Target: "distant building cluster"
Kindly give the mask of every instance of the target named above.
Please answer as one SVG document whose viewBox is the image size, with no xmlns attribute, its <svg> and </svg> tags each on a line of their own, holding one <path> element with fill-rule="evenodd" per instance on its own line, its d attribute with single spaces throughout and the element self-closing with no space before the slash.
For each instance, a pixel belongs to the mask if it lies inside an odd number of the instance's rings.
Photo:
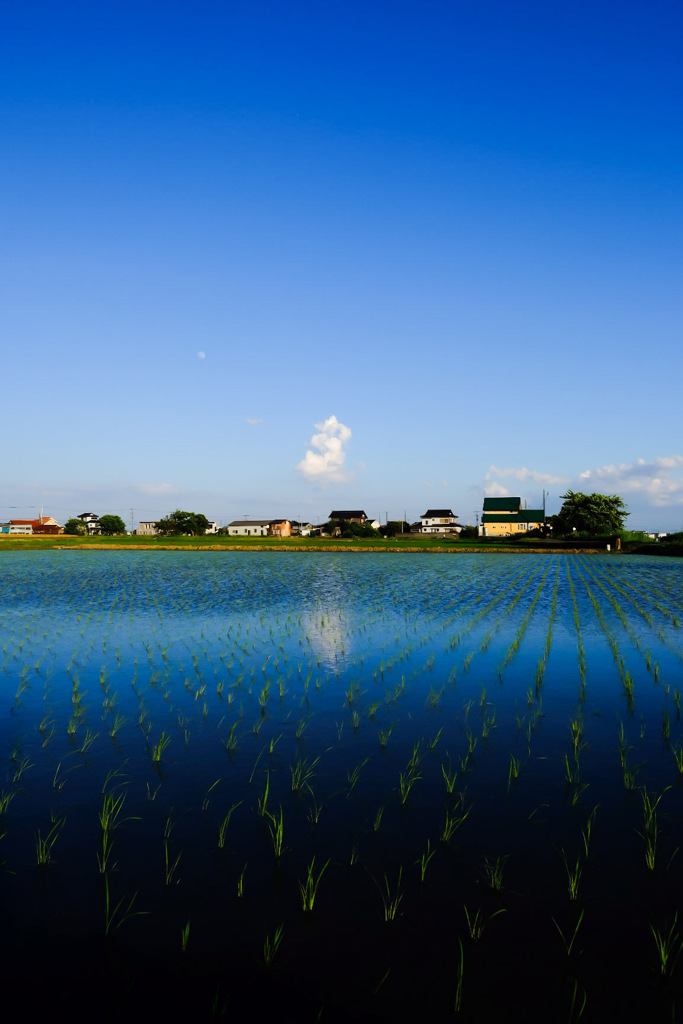
<svg viewBox="0 0 683 1024">
<path fill-rule="evenodd" d="M 63 527 L 59 525 L 53 517 L 49 516 L 41 516 L 34 519 L 12 519 L 5 523 L 0 523 L 0 533 L 14 535 L 57 535 L 63 533 Z"/>
</svg>

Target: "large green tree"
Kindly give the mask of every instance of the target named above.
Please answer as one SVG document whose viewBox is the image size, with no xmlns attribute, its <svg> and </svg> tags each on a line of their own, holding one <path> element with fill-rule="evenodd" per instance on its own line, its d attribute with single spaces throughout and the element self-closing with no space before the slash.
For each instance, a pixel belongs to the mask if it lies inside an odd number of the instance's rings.
<svg viewBox="0 0 683 1024">
<path fill-rule="evenodd" d="M 77 518 L 71 518 L 65 523 L 64 530 L 65 534 L 74 536 L 77 535 L 87 535 L 88 532 L 87 527 L 81 519 Z"/>
<path fill-rule="evenodd" d="M 202 514 L 178 510 L 168 516 L 155 523 L 159 535 L 203 535 L 210 526 L 208 519 Z"/>
<path fill-rule="evenodd" d="M 126 527 L 124 522 L 120 516 L 108 514 L 99 517 L 99 524 L 102 535 L 110 536 L 126 533 Z"/>
<path fill-rule="evenodd" d="M 552 516 L 550 522 L 555 533 L 567 534 L 575 531 L 598 535 L 617 532 L 624 529 L 625 519 L 630 514 L 620 496 L 596 493 L 588 494 L 569 490 L 562 496 L 563 504 L 558 516 Z"/>
</svg>

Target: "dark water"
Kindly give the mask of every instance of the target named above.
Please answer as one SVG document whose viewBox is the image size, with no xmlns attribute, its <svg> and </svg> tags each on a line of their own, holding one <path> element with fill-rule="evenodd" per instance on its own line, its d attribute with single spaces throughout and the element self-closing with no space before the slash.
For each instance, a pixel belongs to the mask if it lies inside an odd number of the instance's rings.
<svg viewBox="0 0 683 1024">
<path fill-rule="evenodd" d="M 0 907 L 6 977 L 23 983 L 33 1014 L 76 1012 L 106 1020 L 143 1019 L 326 1021 L 672 1021 L 683 1013 L 681 937 L 682 818 L 680 691 L 683 687 L 683 564 L 676 560 L 516 555 L 413 555 L 55 552 L 5 553 L 0 564 L 0 752 L 6 808 L 0 819 Z M 312 911 L 303 911 L 301 889 L 313 860 L 314 878 L 323 869 Z M 119 809 L 105 832 L 100 816 L 106 797 Z M 264 943 L 282 937 L 269 965 L 264 965 Z M 670 950 L 664 973 L 653 928 Z M 568 874 L 578 871 L 576 891 L 570 895 Z"/>
</svg>

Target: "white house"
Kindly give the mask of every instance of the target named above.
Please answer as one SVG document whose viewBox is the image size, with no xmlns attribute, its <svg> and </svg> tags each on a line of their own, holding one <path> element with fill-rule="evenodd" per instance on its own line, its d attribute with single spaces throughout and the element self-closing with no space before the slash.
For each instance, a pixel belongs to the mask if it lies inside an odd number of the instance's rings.
<svg viewBox="0 0 683 1024">
<path fill-rule="evenodd" d="M 76 518 L 80 519 L 86 527 L 89 535 L 93 535 L 100 534 L 101 531 L 98 516 L 94 513 L 81 513 Z"/>
<path fill-rule="evenodd" d="M 230 536 L 268 536 L 269 530 L 272 520 L 239 520 L 229 523 L 228 528 Z"/>
<path fill-rule="evenodd" d="M 457 521 L 457 516 L 453 513 L 451 509 L 429 509 L 420 517 L 421 521 L 420 532 L 428 534 L 459 533 L 462 527 Z"/>
<path fill-rule="evenodd" d="M 157 535 L 156 521 L 140 521 L 138 525 L 137 535 L 146 536 Z"/>
</svg>

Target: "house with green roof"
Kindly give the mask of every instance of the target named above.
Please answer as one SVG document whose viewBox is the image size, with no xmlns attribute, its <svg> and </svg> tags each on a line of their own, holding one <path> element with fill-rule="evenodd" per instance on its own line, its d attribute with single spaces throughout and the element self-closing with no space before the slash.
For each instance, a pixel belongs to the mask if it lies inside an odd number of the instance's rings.
<svg viewBox="0 0 683 1024">
<path fill-rule="evenodd" d="M 527 531 L 540 528 L 545 523 L 545 513 L 543 509 L 532 509 L 522 508 L 521 496 L 507 496 L 505 497 L 488 497 L 484 499 L 483 512 L 479 529 L 479 535 L 487 537 L 506 537 L 526 533 Z"/>
</svg>

